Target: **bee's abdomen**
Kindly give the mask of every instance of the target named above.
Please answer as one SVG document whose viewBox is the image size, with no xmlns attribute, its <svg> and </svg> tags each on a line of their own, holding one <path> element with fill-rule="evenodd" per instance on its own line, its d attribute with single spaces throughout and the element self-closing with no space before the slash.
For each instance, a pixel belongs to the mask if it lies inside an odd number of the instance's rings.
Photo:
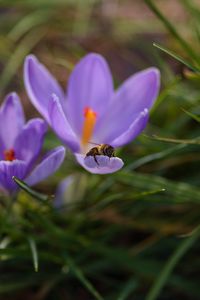
<svg viewBox="0 0 200 300">
<path fill-rule="evenodd" d="M 92 156 L 99 155 L 99 151 L 97 147 L 94 147 L 88 151 L 86 155 L 87 156 Z"/>
</svg>

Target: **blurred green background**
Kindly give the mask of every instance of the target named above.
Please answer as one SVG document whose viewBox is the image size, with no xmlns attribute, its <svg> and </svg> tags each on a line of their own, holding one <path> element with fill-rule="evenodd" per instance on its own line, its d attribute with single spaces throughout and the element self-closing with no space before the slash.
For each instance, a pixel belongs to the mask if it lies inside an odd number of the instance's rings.
<svg viewBox="0 0 200 300">
<path fill-rule="evenodd" d="M 105 56 L 111 68 L 116 87 L 125 79 L 137 71 L 154 65 L 161 70 L 162 86 L 160 95 L 152 111 L 150 121 L 144 133 L 129 145 L 117 151 L 119 155 L 125 162 L 125 167 L 120 172 L 110 175 L 99 176 L 90 174 L 77 165 L 72 155 L 68 153 L 64 164 L 56 174 L 36 187 L 37 191 L 50 195 L 55 194 L 57 186 L 61 180 L 70 175 L 73 182 L 65 193 L 63 205 L 58 209 L 54 209 L 54 198 L 44 203 L 22 191 L 11 210 L 10 199 L 0 198 L 0 299 L 55 300 L 85 299 L 112 300 L 156 300 L 199 300 L 200 264 L 199 224 L 200 212 L 200 157 L 199 153 L 200 137 L 200 6 L 199 0 L 143 0 L 26 0 L 18 1 L 0 0 L 0 82 L 1 102 L 7 93 L 14 90 L 19 93 L 24 105 L 27 118 L 39 115 L 28 100 L 23 83 L 23 62 L 26 55 L 32 52 L 48 67 L 65 89 L 68 77 L 76 62 L 88 52 L 96 52 Z M 44 151 L 61 143 L 50 130 L 44 144 Z M 175 58 L 154 47 L 153 43 L 159 44 L 175 53 Z"/>
</svg>

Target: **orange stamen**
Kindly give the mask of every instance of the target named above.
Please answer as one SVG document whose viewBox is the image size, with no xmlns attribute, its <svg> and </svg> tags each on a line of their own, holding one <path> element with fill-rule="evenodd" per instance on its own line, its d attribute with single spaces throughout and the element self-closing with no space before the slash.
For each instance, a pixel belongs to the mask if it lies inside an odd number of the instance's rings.
<svg viewBox="0 0 200 300">
<path fill-rule="evenodd" d="M 16 159 L 15 156 L 15 154 L 14 149 L 8 149 L 10 150 L 5 150 L 4 152 L 4 156 L 6 161 L 12 161 Z"/>
<path fill-rule="evenodd" d="M 83 126 L 82 137 L 82 145 L 84 146 L 90 141 L 93 134 L 94 129 L 96 122 L 97 115 L 90 107 L 86 107 L 84 110 L 84 118 L 85 118 Z"/>
</svg>

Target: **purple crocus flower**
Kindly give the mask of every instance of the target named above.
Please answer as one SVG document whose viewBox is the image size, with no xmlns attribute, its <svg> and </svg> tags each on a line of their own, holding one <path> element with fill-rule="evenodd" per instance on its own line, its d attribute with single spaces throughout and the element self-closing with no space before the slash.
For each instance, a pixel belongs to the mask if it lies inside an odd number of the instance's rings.
<svg viewBox="0 0 200 300">
<path fill-rule="evenodd" d="M 72 187 L 74 183 L 74 177 L 75 176 L 71 175 L 62 180 L 59 184 L 56 191 L 54 205 L 56 208 L 60 208 L 64 205 L 70 202 L 72 198 L 74 203 L 74 200 L 71 194 L 70 187 L 72 190 Z"/>
<path fill-rule="evenodd" d="M 115 93 L 112 78 L 108 65 L 103 57 L 98 54 L 91 53 L 85 56 L 75 67 L 69 79 L 67 93 L 65 94 L 54 77 L 49 72 L 32 54 L 26 57 L 24 71 L 24 77 L 26 89 L 33 104 L 48 122 L 53 129 L 60 138 L 74 153 L 78 162 L 87 170 L 92 173 L 102 174 L 115 172 L 123 167 L 123 161 L 117 157 L 109 157 L 105 155 L 89 156 L 85 154 L 96 144 L 108 144 L 114 147 L 120 147 L 132 141 L 145 127 L 148 120 L 149 110 L 152 106 L 158 94 L 160 83 L 159 70 L 153 67 L 137 73 L 126 80 Z"/>
<path fill-rule="evenodd" d="M 24 181 L 29 185 L 33 185 L 44 179 L 56 171 L 63 161 L 65 154 L 65 149 L 61 146 L 49 151 L 40 163 L 36 164 L 36 160 L 38 159 L 43 141 L 47 128 L 46 122 L 39 118 L 35 118 L 25 123 L 24 113 L 18 96 L 16 93 L 9 93 L 0 107 L 0 189 L 7 193 L 11 193 L 17 190 L 17 184 L 12 180 L 12 176 L 15 176 Z"/>
</svg>

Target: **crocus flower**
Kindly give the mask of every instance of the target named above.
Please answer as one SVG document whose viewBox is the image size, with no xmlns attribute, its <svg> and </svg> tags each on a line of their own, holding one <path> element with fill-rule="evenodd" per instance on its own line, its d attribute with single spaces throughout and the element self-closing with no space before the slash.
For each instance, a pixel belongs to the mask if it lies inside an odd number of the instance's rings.
<svg viewBox="0 0 200 300">
<path fill-rule="evenodd" d="M 56 80 L 42 64 L 32 54 L 26 57 L 24 71 L 24 77 L 26 89 L 33 104 L 48 122 L 53 129 L 60 138 L 74 153 L 78 162 L 87 170 L 93 173 L 103 174 L 115 172 L 123 166 L 123 161 L 117 157 L 109 157 L 105 155 L 90 156 L 86 156 L 87 152 L 97 144 L 108 144 L 114 147 L 120 147 L 132 141 L 145 127 L 148 120 L 149 110 L 152 106 L 158 94 L 160 79 L 158 70 L 153 67 L 137 73 L 126 80 L 115 93 L 112 78 L 108 65 L 103 57 L 97 54 L 92 53 L 85 56 L 75 67 L 69 79 L 67 93 L 64 92 Z"/>
<path fill-rule="evenodd" d="M 38 159 L 43 141 L 47 128 L 46 122 L 39 118 L 35 118 L 25 123 L 24 113 L 18 96 L 16 93 L 10 93 L 5 99 L 0 108 L 0 189 L 8 193 L 16 192 L 17 188 L 16 183 L 12 180 L 12 176 L 15 176 L 24 181 L 29 185 L 33 185 L 44 179 L 56 171 L 63 161 L 65 153 L 65 149 L 61 146 L 54 149 L 47 153 L 40 163 L 36 164 Z"/>
<path fill-rule="evenodd" d="M 56 190 L 54 205 L 56 208 L 60 208 L 64 205 L 68 203 L 73 199 L 73 203 L 74 201 L 74 200 L 71 194 L 70 188 L 72 187 L 75 180 L 74 179 L 73 175 L 72 175 L 63 179 L 59 184 Z"/>
<path fill-rule="evenodd" d="M 60 182 L 59 183 L 56 190 L 54 202 L 54 207 L 58 209 L 64 207 L 69 211 L 77 206 L 76 205 L 76 204 L 81 202 L 85 195 L 86 191 L 88 187 L 88 178 L 85 174 L 79 173 L 75 173 L 77 174 L 69 175 Z M 78 190 L 77 188 L 78 185 Z"/>
</svg>

